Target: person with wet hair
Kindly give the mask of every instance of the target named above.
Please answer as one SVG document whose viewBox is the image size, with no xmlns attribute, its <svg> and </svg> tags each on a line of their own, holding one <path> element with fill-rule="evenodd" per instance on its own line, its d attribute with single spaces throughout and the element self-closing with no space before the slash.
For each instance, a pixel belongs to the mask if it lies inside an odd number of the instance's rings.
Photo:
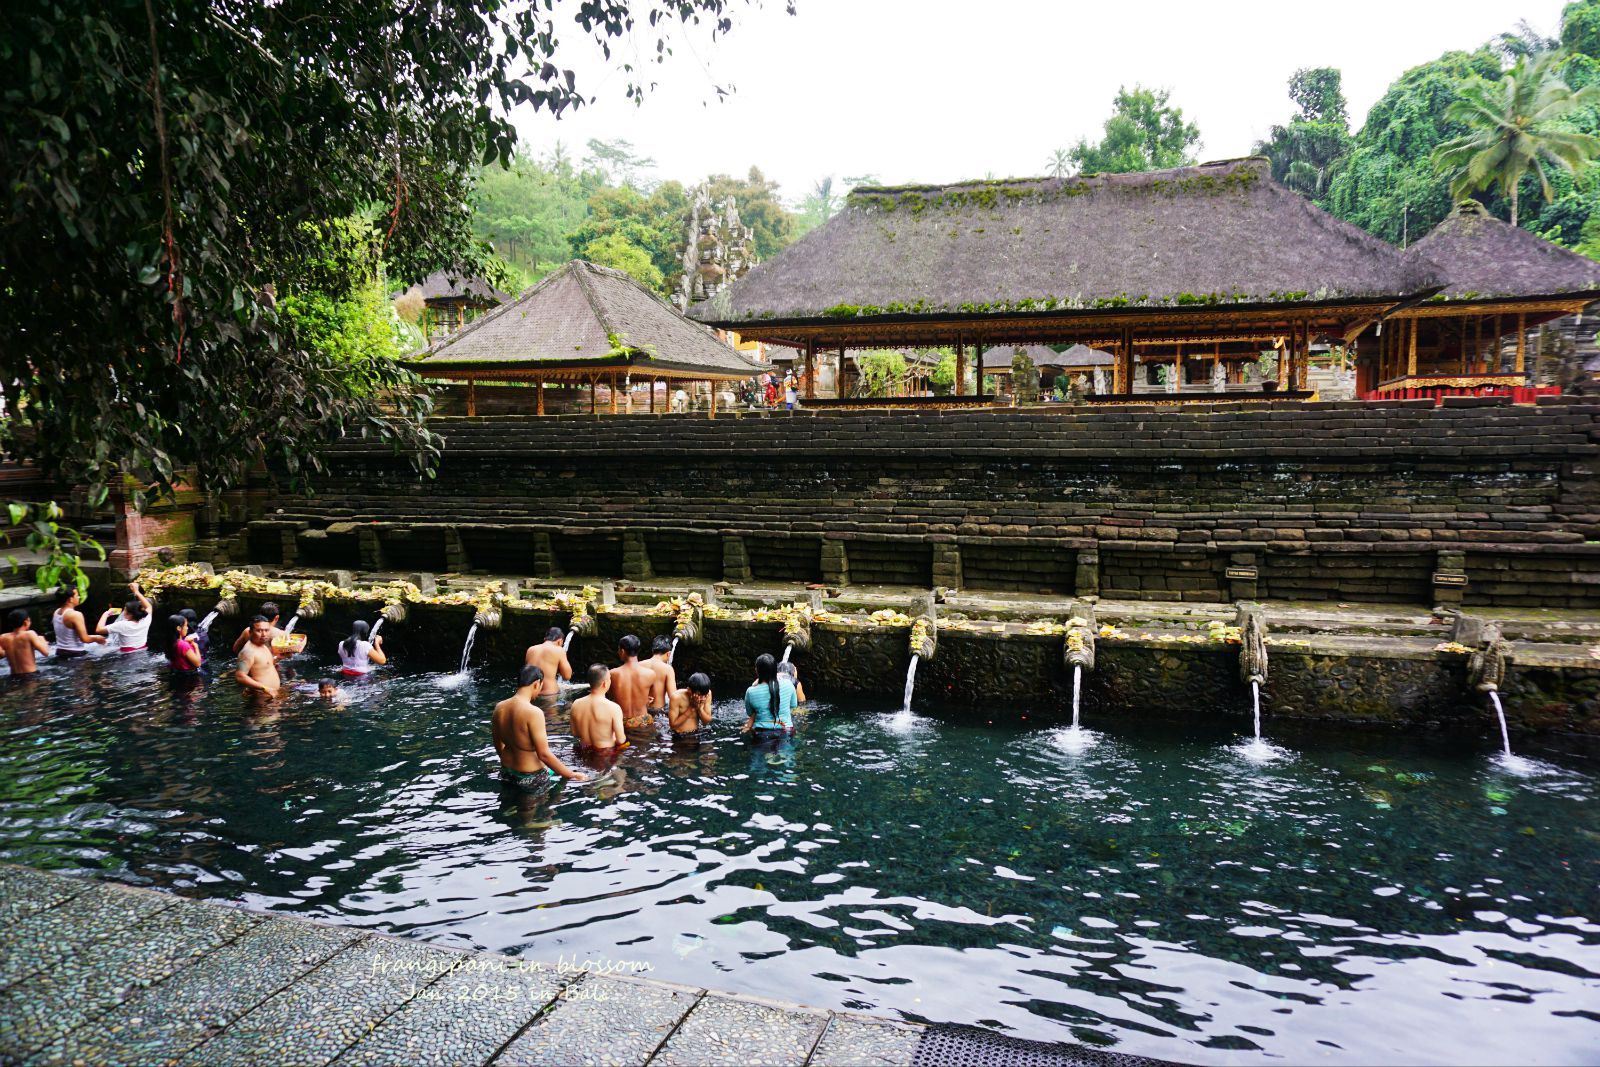
<svg viewBox="0 0 1600 1067">
<path fill-rule="evenodd" d="M 672 651 L 672 639 L 663 634 L 652 639 L 650 658 L 640 660 L 640 667 L 651 675 L 651 683 L 648 703 L 651 714 L 663 714 L 667 712 L 670 698 L 677 688 L 676 675 L 669 658 Z"/>
<path fill-rule="evenodd" d="M 252 620 L 247 630 L 248 642 L 240 651 L 235 673 L 236 680 L 246 689 L 270 697 L 276 697 L 282 684 L 271 645 L 273 628 L 271 619 L 264 614 L 258 614 Z"/>
<path fill-rule="evenodd" d="M 168 622 L 171 629 L 171 644 L 168 655 L 169 665 L 174 672 L 187 675 L 197 674 L 203 661 L 199 647 L 189 636 L 189 620 L 180 612 L 170 616 Z"/>
<path fill-rule="evenodd" d="M 756 659 L 756 682 L 745 692 L 745 701 L 748 717 L 740 732 L 749 732 L 757 740 L 776 738 L 794 731 L 793 713 L 796 706 L 796 693 L 794 684 L 789 678 L 778 673 L 776 658 L 769 654 L 763 654 Z"/>
<path fill-rule="evenodd" d="M 106 644 L 106 636 L 89 633 L 86 620 L 80 608 L 81 596 L 75 584 L 67 587 L 62 596 L 60 605 L 51 616 L 56 639 L 56 655 L 62 659 L 80 658 L 88 655 L 88 644 Z"/>
<path fill-rule="evenodd" d="M 610 670 L 609 681 L 610 699 L 622 708 L 624 729 L 637 733 L 653 732 L 655 725 L 651 710 L 650 698 L 654 676 L 641 665 L 638 659 L 641 643 L 637 636 L 629 634 L 619 640 L 618 653 L 621 665 Z"/>
<path fill-rule="evenodd" d="M 519 672 L 517 688 L 512 696 L 496 704 L 491 717 L 491 734 L 500 763 L 500 774 L 503 782 L 525 792 L 541 792 L 558 779 L 585 781 L 587 776 L 569 768 L 551 751 L 545 727 L 544 713 L 533 701 L 542 690 L 544 679 L 543 671 L 536 665 L 524 665 Z"/>
<path fill-rule="evenodd" d="M 713 698 L 710 679 L 706 674 L 698 672 L 690 675 L 684 687 L 674 691 L 670 699 L 668 715 L 674 745 L 680 747 L 697 748 L 703 738 L 702 731 L 712 720 L 712 706 Z"/>
<path fill-rule="evenodd" d="M 11 675 L 16 676 L 33 674 L 37 672 L 36 655 L 49 655 L 49 647 L 44 637 L 33 630 L 31 616 L 27 609 L 18 607 L 8 612 L 5 622 L 5 632 L 0 634 L 0 647 L 10 667 Z"/>
<path fill-rule="evenodd" d="M 370 627 L 364 620 L 355 620 L 352 625 L 352 633 L 338 645 L 338 652 L 341 662 L 341 673 L 347 677 L 361 677 L 370 673 L 375 666 L 381 666 L 388 662 L 382 648 L 383 638 L 381 634 L 369 640 Z"/>
</svg>

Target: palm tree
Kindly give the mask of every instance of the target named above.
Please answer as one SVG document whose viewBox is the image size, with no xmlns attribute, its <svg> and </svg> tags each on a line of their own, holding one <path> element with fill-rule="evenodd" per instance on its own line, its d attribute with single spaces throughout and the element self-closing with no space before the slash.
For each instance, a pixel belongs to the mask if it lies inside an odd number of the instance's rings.
<svg viewBox="0 0 1600 1067">
<path fill-rule="evenodd" d="M 1436 172 L 1450 175 L 1452 194 L 1459 200 L 1497 185 L 1510 202 L 1510 223 L 1518 225 L 1518 185 L 1529 172 L 1537 173 L 1546 198 L 1552 196 L 1546 167 L 1553 166 L 1577 174 L 1600 156 L 1600 138 L 1566 129 L 1560 123 L 1576 109 L 1600 99 L 1600 87 L 1591 85 L 1574 92 L 1555 69 L 1560 53 L 1548 52 L 1522 57 L 1497 83 L 1478 78 L 1468 83 L 1446 112 L 1447 119 L 1467 126 L 1468 133 L 1438 146 L 1431 155 Z"/>
<path fill-rule="evenodd" d="M 1053 152 L 1047 167 L 1047 171 L 1050 176 L 1059 179 L 1066 176 L 1071 168 L 1071 162 L 1070 155 L 1066 149 L 1058 149 Z"/>
</svg>

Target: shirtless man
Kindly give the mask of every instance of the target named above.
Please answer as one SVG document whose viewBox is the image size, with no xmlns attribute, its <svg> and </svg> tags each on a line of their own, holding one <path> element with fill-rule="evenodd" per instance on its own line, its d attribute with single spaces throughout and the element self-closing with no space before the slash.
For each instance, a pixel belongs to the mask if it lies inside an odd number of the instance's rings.
<svg viewBox="0 0 1600 1067">
<path fill-rule="evenodd" d="M 278 625 L 280 613 L 276 603 L 266 602 L 262 606 L 260 615 L 256 618 L 265 618 L 269 625 L 269 634 L 267 646 L 270 652 L 272 641 L 284 635 L 284 631 Z M 233 643 L 232 650 L 235 655 L 239 655 L 246 644 L 251 642 L 254 622 L 246 625 Z"/>
<path fill-rule="evenodd" d="M 26 608 L 15 608 L 8 613 L 6 619 L 6 632 L 0 635 L 0 648 L 9 664 L 12 676 L 34 674 L 37 670 L 35 654 L 49 655 L 49 647 L 45 639 L 32 629 L 31 617 Z"/>
<path fill-rule="evenodd" d="M 503 781 L 529 791 L 542 790 L 555 778 L 583 781 L 587 777 L 568 768 L 550 750 L 542 711 L 533 703 L 544 687 L 545 674 L 537 665 L 525 665 L 519 672 L 517 689 L 512 696 L 496 704 L 491 717 L 491 731 L 494 745 L 500 760 L 500 773 Z"/>
<path fill-rule="evenodd" d="M 281 684 L 271 646 L 273 628 L 271 620 L 266 615 L 256 615 L 246 631 L 248 643 L 241 650 L 235 674 L 236 679 L 247 689 L 260 692 L 269 697 L 276 696 Z"/>
<path fill-rule="evenodd" d="M 668 659 L 672 648 L 671 639 L 663 635 L 654 638 L 651 647 L 652 657 L 640 661 L 639 666 L 652 675 L 649 699 L 649 708 L 652 713 L 665 713 L 670 698 L 677 688 L 675 672 Z"/>
<path fill-rule="evenodd" d="M 544 642 L 528 648 L 525 657 L 525 666 L 539 667 L 542 675 L 542 688 L 537 697 L 546 703 L 559 694 L 559 680 L 571 680 L 572 668 L 563 644 L 565 634 L 559 627 L 551 627 L 547 632 Z"/>
<path fill-rule="evenodd" d="M 689 676 L 685 687 L 674 691 L 671 696 L 668 714 L 674 746 L 697 747 L 701 740 L 701 728 L 712 721 L 712 696 L 710 680 L 704 673 L 696 673 Z"/>
<path fill-rule="evenodd" d="M 57 656 L 63 659 L 73 659 L 88 655 L 87 644 L 105 644 L 106 636 L 89 633 L 85 617 L 79 608 L 82 599 L 76 586 L 68 586 L 60 606 L 52 615 L 53 628 L 56 636 Z"/>
<path fill-rule="evenodd" d="M 573 702 L 570 713 L 571 729 L 580 751 L 587 755 L 606 757 L 615 755 L 628 744 L 624 728 L 624 715 L 622 707 L 608 697 L 613 672 L 598 663 L 588 669 L 589 692 Z"/>
<path fill-rule="evenodd" d="M 651 698 L 655 676 L 637 660 L 641 640 L 630 633 L 620 640 L 618 650 L 621 666 L 611 669 L 609 684 L 613 699 L 622 709 L 624 727 L 630 731 L 642 732 L 654 729 Z"/>
</svg>

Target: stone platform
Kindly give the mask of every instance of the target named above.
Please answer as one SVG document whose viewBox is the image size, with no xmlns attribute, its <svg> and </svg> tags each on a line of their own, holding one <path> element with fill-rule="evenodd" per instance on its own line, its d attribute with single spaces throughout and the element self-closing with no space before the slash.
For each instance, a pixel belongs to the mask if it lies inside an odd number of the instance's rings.
<svg viewBox="0 0 1600 1067">
<path fill-rule="evenodd" d="M 1013 1041 L 965 1028 L 927 1027 L 606 973 L 604 963 L 567 960 L 556 964 L 442 948 L 381 934 L 0 864 L 0 1063 L 219 1064 L 753 1064 L 880 1065 L 962 1061 L 1055 1064 L 1151 1064 L 1155 1062 L 1072 1046 Z"/>
</svg>

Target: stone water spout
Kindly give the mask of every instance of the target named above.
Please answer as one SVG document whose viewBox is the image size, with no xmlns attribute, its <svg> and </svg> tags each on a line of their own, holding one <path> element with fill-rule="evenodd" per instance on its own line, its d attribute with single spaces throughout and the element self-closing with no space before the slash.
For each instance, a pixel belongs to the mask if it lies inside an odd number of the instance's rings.
<svg viewBox="0 0 1600 1067">
<path fill-rule="evenodd" d="M 936 657 L 938 643 L 937 622 L 931 615 L 921 615 L 913 619 L 909 640 L 911 654 L 923 660 L 931 661 Z"/>
<path fill-rule="evenodd" d="M 1063 648 L 1063 661 L 1066 666 L 1074 668 L 1075 672 L 1093 672 L 1095 665 L 1097 624 L 1094 603 L 1087 601 L 1074 601 L 1069 615 Z"/>
<path fill-rule="evenodd" d="M 1268 677 L 1268 654 L 1266 644 L 1267 629 L 1261 609 L 1258 605 L 1239 604 L 1237 621 L 1241 634 L 1239 661 L 1240 678 L 1247 684 L 1258 687 L 1264 684 Z"/>
<path fill-rule="evenodd" d="M 1503 636 L 1500 624 L 1492 621 L 1482 623 L 1475 642 L 1476 647 L 1469 657 L 1467 665 L 1468 683 L 1479 692 L 1491 693 L 1499 691 L 1505 682 L 1509 657 L 1509 647 Z M 1466 635 L 1458 619 L 1457 640 Z"/>
<path fill-rule="evenodd" d="M 385 603 L 381 613 L 382 619 L 392 624 L 400 624 L 406 620 L 408 612 L 407 605 L 402 601 L 396 600 Z"/>
<path fill-rule="evenodd" d="M 673 633 L 674 646 L 678 643 L 697 645 L 702 642 L 704 633 L 704 621 L 705 599 L 700 593 L 690 593 L 682 602 L 682 606 L 677 610 Z"/>
</svg>

